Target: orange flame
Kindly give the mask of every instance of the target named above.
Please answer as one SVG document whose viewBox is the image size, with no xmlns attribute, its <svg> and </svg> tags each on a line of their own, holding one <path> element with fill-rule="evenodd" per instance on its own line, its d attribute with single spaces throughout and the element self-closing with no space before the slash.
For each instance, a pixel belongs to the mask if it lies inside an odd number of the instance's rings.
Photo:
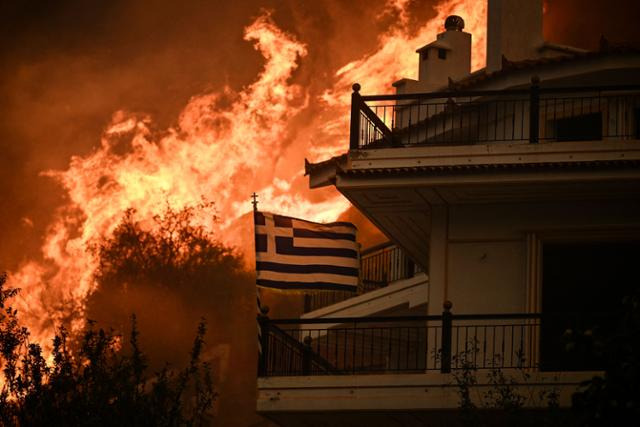
<svg viewBox="0 0 640 427">
<path fill-rule="evenodd" d="M 428 21 L 413 34 L 409 31 L 407 14 L 408 0 L 392 0 L 389 6 L 396 9 L 400 18 L 395 26 L 378 38 L 378 49 L 373 53 L 347 64 L 337 71 L 336 76 L 337 80 L 331 89 L 324 92 L 321 99 L 331 108 L 341 108 L 345 113 L 325 122 L 321 125 L 324 131 L 344 138 L 348 137 L 343 131 L 348 129 L 347 122 L 349 118 L 345 111 L 350 102 L 351 85 L 357 81 L 362 87 L 362 94 L 386 94 L 392 91 L 392 83 L 402 78 L 417 78 L 418 66 L 418 57 L 414 50 L 436 39 L 436 35 L 444 30 L 443 25 L 447 16 L 456 15 L 463 17 L 465 24 L 465 31 L 472 34 L 472 71 L 483 68 L 486 62 L 486 37 L 487 1 L 459 0 L 446 0 L 435 6 L 436 16 Z M 335 150 L 329 149 L 324 154 L 336 155 Z"/>
<path fill-rule="evenodd" d="M 206 209 L 199 212 L 198 223 L 218 233 L 226 244 L 237 245 L 248 237 L 221 233 L 237 226 L 239 219 L 250 211 L 249 196 L 254 190 L 261 195 L 261 208 L 318 221 L 333 220 L 350 206 L 346 200 L 334 194 L 319 203 L 308 191 L 301 172 L 304 150 L 314 159 L 346 150 L 345 121 L 351 82 L 359 81 L 368 93 L 387 92 L 391 82 L 416 73 L 415 48 L 435 38 L 446 16 L 454 13 L 462 15 L 474 37 L 474 69 L 484 62 L 486 4 L 471 0 L 447 0 L 437 7 L 437 16 L 411 35 L 408 29 L 408 0 L 390 0 L 389 7 L 399 10 L 399 24 L 380 36 L 377 51 L 340 69 L 332 87 L 324 93 L 317 119 L 306 127 L 313 137 L 292 135 L 290 122 L 311 104 L 306 89 L 290 82 L 293 73 L 307 53 L 307 47 L 290 34 L 277 27 L 266 12 L 245 29 L 244 38 L 253 44 L 265 60 L 264 67 L 253 83 L 237 92 L 228 87 L 220 92 L 194 96 L 180 114 L 177 125 L 163 132 L 156 132 L 149 117 L 118 111 L 103 134 L 99 148 L 89 155 L 73 157 L 67 170 L 45 172 L 64 186 L 69 202 L 57 212 L 57 219 L 49 228 L 42 250 L 45 262 L 30 261 L 9 277 L 12 285 L 22 289 L 17 306 L 21 319 L 42 344 L 53 335 L 55 326 L 66 320 L 75 332 L 84 325 L 84 303 L 96 287 L 93 276 L 98 261 L 88 248 L 114 229 L 126 209 L 134 207 L 138 219 L 143 221 L 162 213 L 167 202 L 175 209 L 198 205 L 203 197 L 214 201 L 216 211 L 222 213 L 222 222 L 213 221 L 214 211 Z"/>
</svg>

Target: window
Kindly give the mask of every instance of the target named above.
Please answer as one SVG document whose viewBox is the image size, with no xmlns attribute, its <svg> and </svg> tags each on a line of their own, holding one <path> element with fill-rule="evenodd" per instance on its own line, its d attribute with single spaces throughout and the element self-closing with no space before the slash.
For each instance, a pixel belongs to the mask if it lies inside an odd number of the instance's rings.
<svg viewBox="0 0 640 427">
<path fill-rule="evenodd" d="M 635 122 L 635 137 L 636 139 L 640 139 L 640 108 L 635 108 L 634 114 Z"/>
<path fill-rule="evenodd" d="M 430 49 L 426 49 L 422 51 L 421 50 L 420 56 L 421 54 L 421 60 L 423 61 L 428 59 L 428 50 Z"/>
<path fill-rule="evenodd" d="M 637 261 L 640 257 L 640 241 L 604 241 L 598 242 L 543 243 L 543 266 L 542 307 L 543 317 L 541 327 L 540 358 L 540 366 L 542 370 L 550 371 L 567 370 L 590 370 L 602 368 L 602 361 L 597 358 L 589 347 L 590 342 L 577 340 L 577 346 L 573 352 L 566 352 L 567 338 L 564 333 L 569 329 L 575 332 L 598 329 L 602 335 L 615 326 L 615 317 L 602 314 L 619 312 L 623 297 L 634 293 L 638 286 L 637 273 Z M 561 313 L 558 317 L 551 313 Z"/>
<path fill-rule="evenodd" d="M 560 119 L 556 120 L 556 139 L 559 141 L 579 141 L 598 140 L 602 139 L 602 113 L 599 112 L 595 113 L 587 114 Z"/>
<path fill-rule="evenodd" d="M 443 60 L 446 59 L 447 53 L 448 52 L 444 49 L 440 48 L 439 50 L 438 48 L 438 58 Z"/>
</svg>

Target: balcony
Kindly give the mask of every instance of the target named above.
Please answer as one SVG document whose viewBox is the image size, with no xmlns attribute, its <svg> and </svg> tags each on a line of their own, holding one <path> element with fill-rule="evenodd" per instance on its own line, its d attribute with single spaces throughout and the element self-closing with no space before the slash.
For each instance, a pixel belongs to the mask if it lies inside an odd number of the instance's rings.
<svg viewBox="0 0 640 427">
<path fill-rule="evenodd" d="M 361 279 L 356 293 L 343 291 L 331 291 L 305 295 L 304 306 L 304 312 L 308 313 L 346 300 L 387 286 L 391 283 L 401 280 L 408 279 L 423 271 L 421 267 L 413 262 L 400 248 L 390 242 L 386 242 L 363 250 L 360 254 L 360 269 Z"/>
<path fill-rule="evenodd" d="M 429 316 L 379 317 L 315 319 L 270 319 L 264 316 L 260 319 L 262 334 L 262 352 L 259 371 L 260 377 L 344 375 L 449 373 L 456 370 L 523 369 L 545 371 L 592 371 L 601 368 L 601 362 L 585 352 L 570 354 L 565 352 L 566 330 L 581 331 L 613 327 L 615 319 L 611 314 L 577 313 L 535 313 L 472 315 L 456 315 L 445 309 L 442 315 Z"/>
<path fill-rule="evenodd" d="M 561 408 L 570 406 L 572 394 L 582 382 L 600 373 L 602 361 L 591 357 L 589 351 L 565 352 L 565 332 L 569 327 L 574 331 L 585 331 L 594 327 L 593 319 L 598 319 L 597 324 L 605 328 L 613 321 L 610 315 L 578 314 L 529 313 L 482 315 L 458 315 L 446 310 L 440 316 L 428 316 L 309 319 L 259 319 L 262 330 L 262 352 L 259 362 L 258 394 L 257 411 L 281 425 L 311 425 L 321 419 L 325 425 L 429 425 L 437 421 L 443 425 L 456 425 L 459 415 L 460 393 L 456 380 L 470 374 L 475 378 L 470 396 L 478 405 L 480 397 L 494 388 L 496 378 L 505 378 L 514 392 L 526 397 L 523 407 L 537 410 L 542 405 L 536 396 L 543 396 L 552 389 Z"/>
<path fill-rule="evenodd" d="M 414 94 L 374 95 L 363 96 L 359 94 L 359 85 L 355 84 L 352 96 L 350 142 L 350 150 L 415 146 L 469 145 L 493 143 L 531 143 L 561 141 L 624 140 L 640 138 L 640 85 L 559 88 L 541 87 L 535 80 L 529 88 L 485 91 L 457 91 Z"/>
</svg>

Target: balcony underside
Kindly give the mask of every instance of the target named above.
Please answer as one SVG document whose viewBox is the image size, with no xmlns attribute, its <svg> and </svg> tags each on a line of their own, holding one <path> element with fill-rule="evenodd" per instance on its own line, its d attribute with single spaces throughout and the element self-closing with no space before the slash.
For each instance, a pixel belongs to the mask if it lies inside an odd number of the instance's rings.
<svg viewBox="0 0 640 427">
<path fill-rule="evenodd" d="M 592 142 L 553 144 L 534 144 L 491 146 L 394 148 L 351 152 L 340 167 L 334 169 L 333 181 L 339 191 L 397 244 L 404 248 L 416 263 L 424 265 L 428 257 L 428 243 L 431 232 L 431 209 L 439 205 L 564 202 L 594 200 L 640 199 L 640 141 L 603 143 Z M 319 177 L 323 174 L 314 172 Z"/>
</svg>

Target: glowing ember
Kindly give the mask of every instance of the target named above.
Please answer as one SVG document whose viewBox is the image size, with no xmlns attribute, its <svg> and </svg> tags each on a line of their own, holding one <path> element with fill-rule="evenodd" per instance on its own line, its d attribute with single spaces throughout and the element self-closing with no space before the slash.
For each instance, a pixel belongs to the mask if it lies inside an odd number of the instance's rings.
<svg viewBox="0 0 640 427">
<path fill-rule="evenodd" d="M 306 135 L 292 135 L 291 121 L 311 103 L 306 89 L 290 82 L 291 76 L 307 53 L 307 46 L 276 26 L 267 12 L 245 29 L 245 37 L 265 59 L 264 67 L 253 83 L 239 91 L 228 88 L 218 93 L 209 93 L 193 97 L 180 114 L 177 125 L 160 134 L 153 130 L 151 118 L 120 111 L 115 113 L 96 151 L 86 157 L 73 157 L 67 170 L 46 172 L 63 186 L 70 202 L 57 212 L 57 220 L 50 226 L 42 250 L 46 263 L 28 262 L 10 276 L 10 285 L 22 288 L 17 307 L 21 318 L 41 343 L 53 335 L 54 326 L 69 321 L 73 332 L 84 326 L 84 302 L 94 289 L 93 273 L 98 261 L 89 249 L 99 238 L 112 232 L 127 208 L 135 208 L 138 219 L 144 221 L 162 213 L 168 203 L 175 209 L 197 205 L 204 199 L 215 201 L 216 212 L 206 209 L 200 210 L 199 223 L 218 234 L 226 244 L 239 245 L 250 239 L 250 231 L 240 225 L 240 218 L 250 211 L 249 196 L 255 190 L 260 196 L 260 208 L 318 221 L 335 220 L 350 204 L 336 194 L 321 202 L 314 202 L 302 177 L 302 160 L 305 154 L 314 161 L 346 150 L 347 110 L 351 84 L 357 80 L 367 93 L 389 92 L 393 80 L 414 75 L 417 70 L 416 48 L 434 39 L 447 15 L 456 14 L 464 17 L 467 31 L 474 35 L 473 67 L 477 68 L 484 63 L 486 3 L 469 0 L 448 0 L 437 6 L 437 16 L 413 33 L 408 30 L 407 0 L 392 0 L 388 6 L 398 10 L 398 24 L 379 37 L 377 51 L 345 66 L 337 73 L 333 87 L 325 92 L 317 119 L 305 127 Z M 223 219 L 220 223 L 212 220 L 216 213 Z"/>
</svg>

